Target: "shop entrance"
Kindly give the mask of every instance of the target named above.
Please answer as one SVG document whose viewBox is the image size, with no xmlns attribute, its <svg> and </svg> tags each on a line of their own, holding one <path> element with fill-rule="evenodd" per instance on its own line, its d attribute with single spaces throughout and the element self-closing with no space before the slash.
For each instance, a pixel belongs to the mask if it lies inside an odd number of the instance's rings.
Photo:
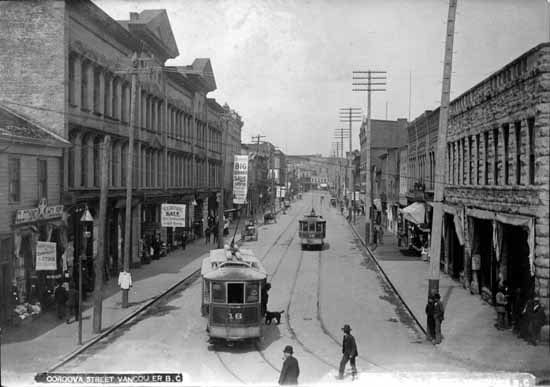
<svg viewBox="0 0 550 387">
<path fill-rule="evenodd" d="M 480 293 L 483 298 L 494 303 L 494 299 L 496 294 L 497 280 L 497 275 L 493 244 L 493 229 L 492 220 L 480 219 L 474 218 L 474 253 L 480 254 L 479 287 Z"/>
<path fill-rule="evenodd" d="M 460 280 L 460 274 L 464 269 L 464 247 L 460 243 L 456 233 L 454 222 L 454 216 L 450 214 L 444 214 L 444 223 L 446 228 L 445 233 L 446 238 L 445 241 L 446 245 L 444 250 L 447 255 L 448 253 L 447 270 L 447 274 L 456 280 Z"/>
<path fill-rule="evenodd" d="M 2 262 L 0 265 L 0 324 L 4 325 L 8 321 L 9 317 L 9 304 L 10 296 L 9 292 L 10 288 L 10 284 L 9 267 L 7 262 Z"/>
<path fill-rule="evenodd" d="M 533 296 L 534 286 L 534 277 L 531 276 L 529 260 L 528 231 L 525 227 L 501 224 L 502 230 L 502 239 L 501 268 L 500 272 L 503 278 L 511 289 L 521 289 L 522 296 L 526 298 Z"/>
</svg>

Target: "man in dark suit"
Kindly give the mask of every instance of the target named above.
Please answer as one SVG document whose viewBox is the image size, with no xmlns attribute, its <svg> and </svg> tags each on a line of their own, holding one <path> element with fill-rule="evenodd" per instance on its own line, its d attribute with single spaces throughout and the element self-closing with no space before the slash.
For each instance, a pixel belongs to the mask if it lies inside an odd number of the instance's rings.
<svg viewBox="0 0 550 387">
<path fill-rule="evenodd" d="M 356 366 L 355 359 L 358 355 L 356 343 L 354 338 L 351 334 L 351 326 L 346 323 L 342 329 L 344 331 L 344 335 L 342 347 L 342 351 L 343 355 L 340 363 L 338 379 L 343 379 L 345 367 L 349 359 L 352 369 L 352 377 L 355 378 L 357 371 Z"/>
<path fill-rule="evenodd" d="M 281 385 L 298 385 L 298 380 L 299 372 L 300 372 L 298 363 L 297 359 L 293 357 L 293 349 L 291 345 L 287 345 L 283 351 L 284 357 L 283 367 L 282 368 L 278 383 Z"/>
</svg>

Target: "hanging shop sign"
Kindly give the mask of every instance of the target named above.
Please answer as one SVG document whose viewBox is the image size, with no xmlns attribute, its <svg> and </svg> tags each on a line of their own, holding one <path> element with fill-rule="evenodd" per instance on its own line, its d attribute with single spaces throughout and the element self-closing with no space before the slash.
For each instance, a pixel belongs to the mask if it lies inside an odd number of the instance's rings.
<svg viewBox="0 0 550 387">
<path fill-rule="evenodd" d="M 36 252 L 36 271 L 51 270 L 57 270 L 56 259 L 56 243 L 52 242 L 37 241 Z"/>
<path fill-rule="evenodd" d="M 185 222 L 186 206 L 185 204 L 161 204 L 161 227 L 184 227 L 186 226 Z"/>
<path fill-rule="evenodd" d="M 16 211 L 14 224 L 19 224 L 39 221 L 40 220 L 45 220 L 58 218 L 62 217 L 63 213 L 64 205 L 47 206 L 47 199 L 44 198 L 40 200 L 37 208 L 25 209 Z"/>
<path fill-rule="evenodd" d="M 234 194 L 233 202 L 236 204 L 244 204 L 246 200 L 248 184 L 248 155 L 235 155 L 234 158 L 233 185 L 233 196 Z"/>
<path fill-rule="evenodd" d="M 276 189 L 276 197 L 278 198 L 282 197 L 282 191 L 280 186 L 277 186 Z"/>
</svg>

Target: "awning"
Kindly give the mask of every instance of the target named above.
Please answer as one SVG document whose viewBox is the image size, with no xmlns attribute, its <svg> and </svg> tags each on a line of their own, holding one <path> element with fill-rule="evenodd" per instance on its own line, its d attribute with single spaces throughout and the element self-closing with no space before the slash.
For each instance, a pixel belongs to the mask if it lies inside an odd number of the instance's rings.
<svg viewBox="0 0 550 387">
<path fill-rule="evenodd" d="M 416 202 L 404 208 L 399 210 L 403 214 L 405 219 L 408 221 L 418 225 L 425 223 L 425 207 L 424 203 L 420 202 Z"/>
</svg>

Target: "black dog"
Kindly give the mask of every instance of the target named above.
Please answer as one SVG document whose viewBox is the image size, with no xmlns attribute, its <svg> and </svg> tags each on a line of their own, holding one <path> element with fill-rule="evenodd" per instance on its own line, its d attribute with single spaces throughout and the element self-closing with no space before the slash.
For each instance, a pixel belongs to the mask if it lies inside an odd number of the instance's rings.
<svg viewBox="0 0 550 387">
<path fill-rule="evenodd" d="M 285 312 L 284 311 L 276 312 L 265 311 L 265 323 L 266 325 L 270 325 L 272 320 L 275 319 L 277 325 L 280 324 L 281 314 Z"/>
</svg>

